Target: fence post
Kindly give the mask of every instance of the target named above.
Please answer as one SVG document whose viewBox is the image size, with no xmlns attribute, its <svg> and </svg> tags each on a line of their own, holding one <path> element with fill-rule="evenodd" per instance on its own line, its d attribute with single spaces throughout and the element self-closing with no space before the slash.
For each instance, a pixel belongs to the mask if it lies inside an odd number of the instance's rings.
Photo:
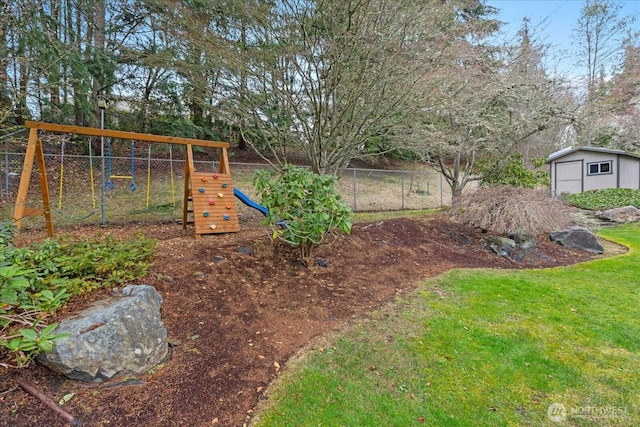
<svg viewBox="0 0 640 427">
<path fill-rule="evenodd" d="M 356 212 L 357 210 L 357 198 L 356 194 L 357 184 L 357 179 L 356 175 L 357 173 L 356 169 L 353 169 L 353 211 Z"/>
<path fill-rule="evenodd" d="M 440 208 L 442 208 L 444 206 L 443 201 L 443 176 L 442 172 L 439 173 L 440 179 Z"/>
<path fill-rule="evenodd" d="M 5 176 L 5 194 L 8 198 L 9 190 L 9 153 L 8 155 L 9 145 L 8 138 L 6 138 L 5 141 L 5 168 L 4 172 Z"/>
<path fill-rule="evenodd" d="M 402 190 L 401 199 L 401 209 L 404 210 L 405 208 L 405 203 L 404 184 L 404 171 L 402 171 L 401 174 L 401 192 Z"/>
<path fill-rule="evenodd" d="M 105 198 L 105 168 L 104 145 L 104 135 L 100 136 L 101 146 L 101 154 L 100 152 L 101 160 L 101 225 L 102 227 L 106 226 L 106 221 Z M 106 104 L 98 104 L 101 112 L 101 129 L 104 129 L 105 112 Z M 90 145 L 92 142 L 90 140 Z"/>
</svg>

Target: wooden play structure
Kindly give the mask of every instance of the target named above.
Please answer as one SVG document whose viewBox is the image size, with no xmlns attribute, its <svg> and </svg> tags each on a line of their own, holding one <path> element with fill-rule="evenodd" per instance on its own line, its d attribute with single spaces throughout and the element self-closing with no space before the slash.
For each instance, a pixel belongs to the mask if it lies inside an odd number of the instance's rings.
<svg viewBox="0 0 640 427">
<path fill-rule="evenodd" d="M 188 216 L 192 212 L 196 238 L 204 234 L 235 232 L 239 231 L 239 223 L 228 158 L 228 143 L 177 137 L 172 137 L 149 134 L 28 121 L 25 126 L 30 129 L 28 142 L 13 215 L 13 222 L 20 229 L 22 217 L 31 216 L 44 216 L 47 232 L 50 237 L 54 234 L 49 188 L 42 142 L 39 136 L 39 131 L 51 132 L 137 141 L 186 145 L 186 153 L 182 227 L 187 228 Z M 220 149 L 218 173 L 204 173 L 195 171 L 192 146 L 199 146 Z M 37 166 L 43 207 L 35 208 L 26 206 L 28 192 L 35 161 Z"/>
</svg>

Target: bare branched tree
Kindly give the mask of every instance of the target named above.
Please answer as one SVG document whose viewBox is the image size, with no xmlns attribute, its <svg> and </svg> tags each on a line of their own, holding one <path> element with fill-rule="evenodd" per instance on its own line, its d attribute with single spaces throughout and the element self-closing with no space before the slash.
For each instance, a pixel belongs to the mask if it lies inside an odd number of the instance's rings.
<svg viewBox="0 0 640 427">
<path fill-rule="evenodd" d="M 535 143 L 534 136 L 550 129 L 559 134 L 567 122 L 572 120 L 574 105 L 561 102 L 558 95 L 563 89 L 559 81 L 549 78 L 541 66 L 538 49 L 531 42 L 529 34 L 524 31 L 519 46 L 506 48 L 500 51 L 488 50 L 485 44 L 460 43 L 456 50 L 460 59 L 441 71 L 438 87 L 431 87 L 431 104 L 424 112 L 424 120 L 430 126 L 424 136 L 427 143 L 416 148 L 440 170 L 451 188 L 453 197 L 457 197 L 470 182 L 481 180 L 486 172 L 498 168 L 510 155 L 523 152 L 527 145 Z"/>
<path fill-rule="evenodd" d="M 623 17 L 619 15 L 623 5 L 610 0 L 585 0 L 577 25 L 573 35 L 580 52 L 578 64 L 585 67 L 587 72 L 586 84 L 587 88 L 587 101 L 592 101 L 597 94 L 597 90 L 619 62 L 625 43 L 629 34 L 630 25 L 637 19 L 633 16 Z"/>
<path fill-rule="evenodd" d="M 13 15 L 12 10 L 12 4 L 4 0 L 0 5 L 0 128 L 13 112 L 14 104 L 11 94 L 11 90 L 10 81 L 8 75 L 8 51 L 7 38 L 10 22 Z"/>
<path fill-rule="evenodd" d="M 221 80 L 220 99 L 224 99 L 224 106 L 243 133 L 243 137 L 277 167 L 288 161 L 288 149 L 293 147 L 306 154 L 315 172 L 323 174 L 335 174 L 347 165 L 352 158 L 366 154 L 364 149 L 371 136 L 394 135 L 394 130 L 405 127 L 408 119 L 420 106 L 417 92 L 420 79 L 437 67 L 443 54 L 451 44 L 449 27 L 454 11 L 448 2 L 435 1 L 419 2 L 404 0 L 391 2 L 380 0 L 341 1 L 335 0 L 308 1 L 304 0 L 283 0 L 270 5 L 265 2 L 237 10 L 237 30 L 224 40 L 212 38 L 198 40 L 206 52 L 219 52 L 227 74 Z M 198 34 L 188 34 L 194 40 Z"/>
<path fill-rule="evenodd" d="M 622 148 L 629 139 L 623 135 L 630 128 L 627 124 L 629 116 L 621 117 L 620 104 L 613 99 L 617 96 L 611 92 L 617 84 L 621 82 L 620 78 L 627 68 L 623 61 L 630 51 L 624 49 L 637 46 L 638 34 L 632 31 L 636 16 L 621 16 L 622 4 L 609 0 L 586 0 L 583 6 L 573 34 L 579 57 L 578 63 L 585 71 L 584 98 L 579 117 L 575 127 L 578 144 L 615 148 Z"/>
<path fill-rule="evenodd" d="M 613 77 L 600 87 L 598 96 L 593 100 L 585 105 L 583 112 L 583 118 L 580 135 L 583 141 L 593 145 L 631 151 L 639 151 L 640 145 L 640 47 L 629 44 L 625 50 L 624 60 L 618 72 L 614 73 Z"/>
</svg>

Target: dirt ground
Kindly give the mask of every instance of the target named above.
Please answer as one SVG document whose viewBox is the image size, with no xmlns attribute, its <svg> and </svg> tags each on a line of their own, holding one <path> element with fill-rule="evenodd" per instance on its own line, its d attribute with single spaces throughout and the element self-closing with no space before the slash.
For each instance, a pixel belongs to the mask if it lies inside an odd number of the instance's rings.
<svg viewBox="0 0 640 427">
<path fill-rule="evenodd" d="M 16 378 L 25 379 L 56 402 L 68 393 L 75 393 L 64 409 L 88 426 L 241 426 L 252 417 L 253 410 L 268 386 L 286 366 L 287 360 L 311 340 L 365 316 L 375 308 L 392 300 L 395 294 L 412 291 L 420 280 L 457 267 L 536 268 L 570 264 L 592 258 L 591 254 L 564 248 L 541 238 L 536 251 L 517 261 L 502 258 L 483 248 L 486 234 L 451 223 L 443 216 L 434 215 L 354 224 L 353 232 L 320 249 L 313 265 L 305 266 L 297 259 L 297 252 L 281 244 L 271 242 L 268 231 L 259 224 L 259 216 L 242 218 L 240 233 L 194 237 L 192 229 L 184 230 L 177 224 L 133 224 L 107 229 L 116 235 L 130 235 L 134 230 L 159 240 L 153 267 L 141 283 L 153 285 L 164 298 L 162 314 L 172 348 L 169 357 L 164 364 L 132 381 L 117 380 L 100 384 L 84 384 L 68 380 L 37 365 L 21 371 L 0 371 L 0 426 L 68 426 L 61 417 L 16 385 Z M 72 312 L 105 295 L 101 293 L 70 303 L 68 312 Z M 106 230 L 97 228 L 84 228 L 73 231 L 88 236 Z M 35 235 L 21 238 L 39 238 Z"/>
</svg>

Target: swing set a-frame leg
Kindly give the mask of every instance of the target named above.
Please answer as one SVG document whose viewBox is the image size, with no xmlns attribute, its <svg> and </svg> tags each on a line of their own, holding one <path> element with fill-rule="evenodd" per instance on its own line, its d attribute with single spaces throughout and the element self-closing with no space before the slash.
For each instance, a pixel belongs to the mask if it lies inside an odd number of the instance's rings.
<svg viewBox="0 0 640 427">
<path fill-rule="evenodd" d="M 24 162 L 16 202 L 12 219 L 17 228 L 20 229 L 22 219 L 27 216 L 31 216 L 44 215 L 47 232 L 49 236 L 53 236 L 54 232 L 50 206 L 50 198 L 42 143 L 38 135 L 38 130 L 31 127 Z M 38 169 L 43 209 L 32 208 L 28 208 L 26 204 L 30 182 L 35 159 Z"/>
<path fill-rule="evenodd" d="M 192 148 L 191 144 L 186 144 L 186 159 L 185 163 L 184 184 L 183 209 L 183 214 L 182 225 L 183 229 L 187 229 L 187 225 L 189 210 L 189 203 L 191 195 L 190 180 L 191 175 L 195 170 Z"/>
</svg>

